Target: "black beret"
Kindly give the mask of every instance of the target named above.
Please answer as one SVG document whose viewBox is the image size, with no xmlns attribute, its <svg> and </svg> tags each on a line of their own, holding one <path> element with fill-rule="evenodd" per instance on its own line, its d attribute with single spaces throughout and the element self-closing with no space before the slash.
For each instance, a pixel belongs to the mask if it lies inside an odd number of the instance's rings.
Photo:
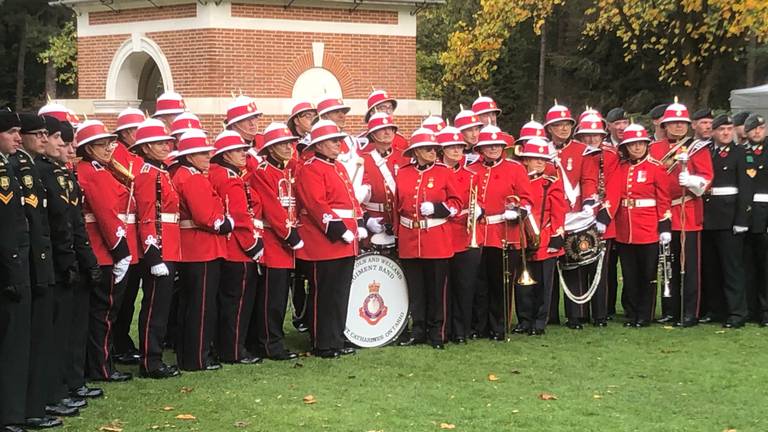
<svg viewBox="0 0 768 432">
<path fill-rule="evenodd" d="M 610 110 L 606 115 L 606 121 L 610 123 L 620 120 L 627 120 L 626 114 L 623 108 L 617 107 Z"/>
<path fill-rule="evenodd" d="M 694 114 L 691 115 L 691 120 L 712 119 L 713 119 L 713 115 L 711 109 L 707 108 L 702 108 L 692 113 Z"/>
<path fill-rule="evenodd" d="M 749 115 L 746 119 L 744 123 L 744 132 L 748 132 L 760 126 L 765 125 L 765 121 L 764 117 L 756 113 L 754 113 Z"/>
<path fill-rule="evenodd" d="M 18 114 L 9 110 L 0 110 L 0 132 L 5 132 L 15 127 L 21 127 L 21 122 Z"/>
<path fill-rule="evenodd" d="M 74 135 L 75 131 L 71 123 L 64 121 L 66 122 L 60 122 L 61 128 L 61 136 L 62 140 L 66 143 L 71 143 L 74 139 Z"/>
<path fill-rule="evenodd" d="M 730 115 L 726 114 L 720 114 L 714 118 L 712 124 L 712 128 L 713 130 L 719 128 L 720 126 L 727 125 L 733 125 L 734 123 L 733 119 Z"/>
<path fill-rule="evenodd" d="M 746 111 L 742 111 L 733 115 L 733 122 L 735 126 L 742 126 L 751 113 L 751 112 Z"/>
<path fill-rule="evenodd" d="M 649 111 L 648 116 L 653 120 L 657 120 L 661 118 L 663 116 L 666 109 L 669 105 L 670 104 L 661 104 L 654 107 Z"/>
<path fill-rule="evenodd" d="M 43 130 L 47 130 L 46 129 L 45 119 L 43 117 L 33 113 L 22 113 L 19 115 L 21 122 L 21 132 L 25 133 Z"/>
<path fill-rule="evenodd" d="M 52 135 L 56 133 L 61 131 L 61 122 L 54 117 L 43 115 L 45 127 L 48 131 L 49 135 Z"/>
</svg>

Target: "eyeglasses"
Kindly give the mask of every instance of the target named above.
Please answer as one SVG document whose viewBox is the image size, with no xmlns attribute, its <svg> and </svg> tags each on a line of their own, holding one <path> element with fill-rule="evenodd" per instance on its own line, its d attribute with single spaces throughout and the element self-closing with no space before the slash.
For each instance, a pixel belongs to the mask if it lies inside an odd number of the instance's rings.
<svg viewBox="0 0 768 432">
<path fill-rule="evenodd" d="M 389 102 L 385 102 L 380 104 L 376 106 L 376 110 L 380 112 L 385 112 L 390 113 L 395 110 L 394 109 L 394 105 L 393 104 Z"/>
<path fill-rule="evenodd" d="M 421 147 L 422 151 L 431 152 L 436 152 L 437 150 L 437 148 L 435 147 Z"/>
<path fill-rule="evenodd" d="M 110 141 L 106 142 L 99 142 L 91 144 L 89 144 L 93 147 L 103 147 L 109 149 L 116 148 L 117 146 L 117 141 Z"/>
<path fill-rule="evenodd" d="M 152 142 L 148 143 L 149 145 L 161 147 L 169 147 L 171 146 L 171 142 L 169 141 L 154 141 L 156 142 Z"/>
<path fill-rule="evenodd" d="M 39 139 L 50 136 L 48 131 L 37 131 L 35 132 L 22 132 L 22 135 L 27 135 L 34 136 Z"/>
<path fill-rule="evenodd" d="M 307 111 L 297 115 L 298 118 L 305 119 L 311 119 L 315 117 L 316 115 L 316 113 L 312 111 Z"/>
</svg>

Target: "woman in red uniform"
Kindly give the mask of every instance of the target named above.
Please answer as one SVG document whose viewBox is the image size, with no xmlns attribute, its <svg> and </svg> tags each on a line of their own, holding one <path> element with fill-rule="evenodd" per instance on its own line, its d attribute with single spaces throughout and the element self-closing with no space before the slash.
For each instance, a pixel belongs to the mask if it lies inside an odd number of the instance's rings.
<svg viewBox="0 0 768 432">
<path fill-rule="evenodd" d="M 653 319 L 656 295 L 656 276 L 659 243 L 668 244 L 671 240 L 671 213 L 666 171 L 660 163 L 650 157 L 648 151 L 650 140 L 646 130 L 640 125 L 632 124 L 625 129 L 619 149 L 622 160 L 608 185 L 607 196 L 604 203 L 604 209 L 598 217 L 599 221 L 607 222 L 606 212 L 615 215 L 616 235 L 617 248 L 622 268 L 626 300 L 625 315 L 628 319 L 624 327 L 647 327 Z"/>
<path fill-rule="evenodd" d="M 459 213 L 462 207 L 462 202 L 456 189 L 453 172 L 446 166 L 437 162 L 438 143 L 433 131 L 420 127 L 412 134 L 410 144 L 403 155 L 413 157 L 414 161 L 401 169 L 397 177 L 396 209 L 399 222 L 397 229 L 399 244 L 399 253 L 408 286 L 410 309 L 412 321 L 411 336 L 403 345 L 430 342 L 434 349 L 443 349 L 447 339 L 448 313 L 448 286 L 449 260 L 454 254 L 451 226 L 448 222 Z"/>
<path fill-rule="evenodd" d="M 109 133 L 101 121 L 89 120 L 80 124 L 76 135 L 78 156 L 83 159 L 77 165 L 78 178 L 83 194 L 83 211 L 89 240 L 104 275 L 112 277 L 103 277 L 100 286 L 94 288 L 91 294 L 86 373 L 91 380 L 106 381 L 125 381 L 131 379 L 133 375 L 114 370 L 112 359 L 112 330 L 120 308 L 125 290 L 126 278 L 129 266 L 138 262 L 138 248 L 135 227 L 135 205 L 132 181 L 127 185 L 115 179 L 109 168 L 116 145 L 115 135 Z"/>
<path fill-rule="evenodd" d="M 513 332 L 519 334 L 540 335 L 544 333 L 548 318 L 553 287 L 557 286 L 555 275 L 555 267 L 559 256 L 563 255 L 564 231 L 564 219 L 568 206 L 565 200 L 562 180 L 545 174 L 546 167 L 553 157 L 549 150 L 548 142 L 540 138 L 532 138 L 525 143 L 519 155 L 528 172 L 531 185 L 531 196 L 532 202 L 531 215 L 536 225 L 540 230 L 540 246 L 527 258 L 531 275 L 537 284 L 527 286 L 517 285 L 515 289 L 515 297 L 518 323 Z"/>
<path fill-rule="evenodd" d="M 217 317 L 217 293 L 220 282 L 221 263 L 227 252 L 226 236 L 234 230 L 234 221 L 226 212 L 222 201 L 213 188 L 206 174 L 210 166 L 211 153 L 214 147 L 210 146 L 204 131 L 187 131 L 179 138 L 177 156 L 179 167 L 171 178 L 180 198 L 180 218 L 182 259 L 179 268 L 181 283 L 178 312 L 179 332 L 176 345 L 177 363 L 182 370 L 215 370 L 222 367 L 214 358 L 210 349 L 216 331 Z"/>
<path fill-rule="evenodd" d="M 143 251 L 143 256 L 140 266 L 143 293 L 141 309 L 139 316 L 140 362 L 140 374 L 144 377 L 159 379 L 181 375 L 177 367 L 167 365 L 162 361 L 163 347 L 173 291 L 173 281 L 176 264 L 180 259 L 179 198 L 171 182 L 171 178 L 163 162 L 167 157 L 174 140 L 168 133 L 164 123 L 156 119 L 147 119 L 138 126 L 135 144 L 129 149 L 143 158 L 144 162 L 135 180 L 135 193 L 137 206 L 139 241 Z"/>
</svg>

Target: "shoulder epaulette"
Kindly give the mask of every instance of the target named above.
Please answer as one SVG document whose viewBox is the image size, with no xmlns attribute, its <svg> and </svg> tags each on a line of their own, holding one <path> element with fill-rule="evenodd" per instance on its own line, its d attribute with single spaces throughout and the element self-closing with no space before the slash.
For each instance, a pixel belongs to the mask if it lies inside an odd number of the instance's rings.
<svg viewBox="0 0 768 432">
<path fill-rule="evenodd" d="M 655 165 L 660 166 L 662 165 L 661 162 L 655 159 L 650 156 L 648 156 L 647 159 L 647 161 Z"/>
<path fill-rule="evenodd" d="M 267 167 L 268 163 L 265 159 L 265 161 L 262 161 L 257 167 L 258 170 L 265 170 Z"/>
<path fill-rule="evenodd" d="M 584 156 L 591 156 L 599 154 L 601 151 L 601 149 L 595 147 L 587 146 L 584 150 L 582 154 Z"/>
<path fill-rule="evenodd" d="M 94 161 L 91 162 L 91 164 L 94 168 L 95 170 L 100 171 L 105 169 L 99 162 L 94 160 Z"/>
</svg>

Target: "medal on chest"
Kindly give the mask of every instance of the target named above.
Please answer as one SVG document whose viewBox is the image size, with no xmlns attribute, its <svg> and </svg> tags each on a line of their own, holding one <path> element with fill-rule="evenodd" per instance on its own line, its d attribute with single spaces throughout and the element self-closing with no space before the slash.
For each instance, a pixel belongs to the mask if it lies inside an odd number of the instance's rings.
<svg viewBox="0 0 768 432">
<path fill-rule="evenodd" d="M 430 189 L 434 188 L 434 178 L 432 177 L 430 177 L 427 182 L 427 188 Z"/>
<path fill-rule="evenodd" d="M 571 171 L 573 170 L 573 160 L 572 158 L 568 158 L 566 164 L 566 170 Z"/>
<path fill-rule="evenodd" d="M 647 178 L 647 175 L 646 171 L 642 170 L 639 170 L 637 174 L 637 181 L 638 183 L 642 183 L 646 182 Z"/>
</svg>

